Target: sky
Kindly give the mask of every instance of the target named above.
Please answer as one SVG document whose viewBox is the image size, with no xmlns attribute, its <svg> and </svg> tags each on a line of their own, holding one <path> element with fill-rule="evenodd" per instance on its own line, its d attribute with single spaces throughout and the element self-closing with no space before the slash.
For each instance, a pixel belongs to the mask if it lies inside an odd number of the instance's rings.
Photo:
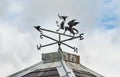
<svg viewBox="0 0 120 77">
<path fill-rule="evenodd" d="M 80 33 L 84 33 L 84 40 L 81 41 L 77 40 L 68 43 L 74 45 L 79 48 L 78 49 L 79 53 L 74 53 L 73 50 L 68 49 L 70 48 L 64 48 L 64 51 L 80 55 L 80 62 L 87 67 L 101 74 L 106 77 L 119 77 L 120 75 L 119 73 L 120 69 L 120 35 L 119 37 L 120 31 L 120 1 L 118 0 L 0 0 L 0 67 L 1 65 L 0 73 L 0 77 L 5 77 L 30 66 L 41 61 L 41 53 L 49 52 L 53 51 L 57 51 L 56 47 L 57 45 L 41 49 L 39 52 L 36 48 L 36 45 L 41 43 L 42 44 L 48 43 L 53 41 L 45 39 L 44 40 L 40 40 L 39 36 L 39 32 L 36 31 L 33 27 L 33 26 L 37 25 L 41 25 L 42 28 L 50 29 L 55 31 L 58 27 L 56 25 L 56 20 L 60 21 L 59 20 L 57 14 L 69 16 L 68 20 L 75 19 L 81 23 L 75 27 L 78 28 Z M 57 37 L 55 35 L 51 34 L 49 35 L 55 37 Z"/>
</svg>

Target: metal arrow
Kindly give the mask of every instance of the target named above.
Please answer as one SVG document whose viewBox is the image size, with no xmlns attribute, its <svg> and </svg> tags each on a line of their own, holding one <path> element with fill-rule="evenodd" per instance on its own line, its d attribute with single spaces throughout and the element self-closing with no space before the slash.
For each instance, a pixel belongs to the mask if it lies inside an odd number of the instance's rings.
<svg viewBox="0 0 120 77">
<path fill-rule="evenodd" d="M 60 33 L 53 31 L 41 28 L 41 26 L 34 26 L 34 28 L 38 30 L 40 32 L 42 32 L 43 29 L 43 31 L 52 32 L 53 33 L 62 35 L 70 37 L 75 37 L 70 35 L 69 35 L 61 33 Z"/>
</svg>

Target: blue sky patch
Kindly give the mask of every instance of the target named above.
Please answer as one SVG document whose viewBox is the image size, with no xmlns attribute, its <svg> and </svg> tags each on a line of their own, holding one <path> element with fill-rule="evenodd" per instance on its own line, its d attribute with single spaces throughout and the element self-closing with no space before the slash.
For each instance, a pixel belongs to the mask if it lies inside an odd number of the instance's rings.
<svg viewBox="0 0 120 77">
<path fill-rule="evenodd" d="M 102 22 L 107 22 L 114 21 L 118 18 L 114 15 L 109 15 L 111 16 L 105 16 L 102 18 Z"/>
<path fill-rule="evenodd" d="M 104 25 L 105 29 L 109 30 L 113 29 L 117 27 L 117 25 L 111 24 L 106 24 L 108 25 Z"/>
<path fill-rule="evenodd" d="M 105 2 L 103 3 L 109 3 L 113 1 L 111 0 L 102 0 Z"/>
</svg>

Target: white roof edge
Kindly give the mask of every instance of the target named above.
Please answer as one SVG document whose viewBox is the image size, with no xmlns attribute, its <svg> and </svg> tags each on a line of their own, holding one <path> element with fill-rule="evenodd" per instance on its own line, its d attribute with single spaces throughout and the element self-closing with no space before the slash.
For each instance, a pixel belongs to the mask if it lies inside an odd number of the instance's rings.
<svg viewBox="0 0 120 77">
<path fill-rule="evenodd" d="M 84 71 L 89 72 L 97 76 L 98 77 L 105 77 L 100 74 L 92 70 L 85 66 L 81 64 L 72 63 L 68 62 L 65 63 L 69 66 L 67 67 L 69 67 L 73 69 Z"/>
<path fill-rule="evenodd" d="M 87 69 L 89 73 L 90 72 L 94 74 L 98 77 L 105 77 L 103 76 L 102 75 L 98 73 L 93 70 L 92 70 L 85 66 L 81 64 L 80 64 L 86 71 Z"/>
<path fill-rule="evenodd" d="M 24 75 L 37 69 L 40 69 L 54 67 L 59 67 L 60 65 L 60 61 L 56 62 L 54 62 L 48 63 L 40 62 L 25 69 L 15 73 L 9 76 L 6 77 L 20 77 Z"/>
<path fill-rule="evenodd" d="M 61 60 L 61 67 L 57 67 L 58 72 L 60 76 L 61 77 L 75 77 L 75 74 L 74 74 L 72 69 L 67 66 L 65 61 L 63 60 Z"/>
</svg>

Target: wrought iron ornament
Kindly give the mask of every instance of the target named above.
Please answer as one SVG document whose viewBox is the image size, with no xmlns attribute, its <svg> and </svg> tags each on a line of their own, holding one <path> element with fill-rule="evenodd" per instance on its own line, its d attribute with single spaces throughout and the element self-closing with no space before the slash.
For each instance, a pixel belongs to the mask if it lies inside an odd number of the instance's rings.
<svg viewBox="0 0 120 77">
<path fill-rule="evenodd" d="M 71 46 L 65 43 L 64 42 L 79 38 L 81 39 L 79 40 L 83 40 L 84 39 L 83 36 L 85 34 L 81 33 L 78 35 L 76 37 L 76 33 L 77 34 L 80 32 L 76 29 L 72 27 L 75 26 L 80 22 L 76 22 L 76 19 L 72 20 L 68 22 L 68 26 L 64 26 L 65 23 L 67 18 L 69 17 L 67 16 L 61 16 L 58 14 L 59 19 L 60 19 L 64 20 L 59 24 L 61 25 L 57 24 L 60 22 L 56 21 L 56 23 L 59 28 L 60 29 L 58 29 L 55 31 L 50 30 L 42 28 L 40 27 L 42 26 L 34 26 L 34 28 L 38 30 L 40 33 L 40 37 L 42 40 L 44 36 L 45 37 L 54 41 L 56 42 L 54 42 L 49 44 L 43 45 L 39 44 L 41 45 L 37 45 L 37 49 L 40 50 L 41 48 L 56 44 L 58 44 L 59 48 L 58 47 L 58 51 L 62 51 L 61 44 L 66 46 L 72 49 L 77 53 L 77 51 L 78 53 L 77 48 Z M 43 34 L 43 30 L 44 31 L 56 34 L 59 36 L 59 40 L 57 40 L 47 35 Z M 69 38 L 62 40 L 61 40 L 61 36 L 66 36 Z M 73 34 L 73 36 L 66 34 L 65 33 L 67 31 L 68 31 Z M 61 29 L 65 30 L 64 31 L 64 33 L 63 33 L 57 32 Z"/>
</svg>

